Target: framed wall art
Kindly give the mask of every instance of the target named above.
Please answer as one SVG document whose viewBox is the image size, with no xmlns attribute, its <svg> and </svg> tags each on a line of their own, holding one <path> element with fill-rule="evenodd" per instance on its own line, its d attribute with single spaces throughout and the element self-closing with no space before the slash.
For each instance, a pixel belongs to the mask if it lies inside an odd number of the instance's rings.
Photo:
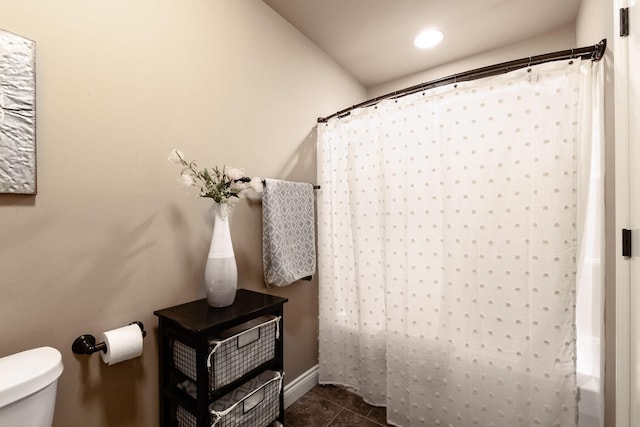
<svg viewBox="0 0 640 427">
<path fill-rule="evenodd" d="M 37 190 L 36 181 L 36 133 L 35 88 L 35 42 L 15 34 L 0 30 L 0 193 L 17 194 L 36 194 Z"/>
</svg>

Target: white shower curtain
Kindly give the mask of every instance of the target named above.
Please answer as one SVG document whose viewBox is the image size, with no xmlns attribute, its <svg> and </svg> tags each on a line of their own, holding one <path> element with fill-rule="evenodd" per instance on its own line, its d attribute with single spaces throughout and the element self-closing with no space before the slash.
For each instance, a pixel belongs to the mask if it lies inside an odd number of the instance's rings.
<svg viewBox="0 0 640 427">
<path fill-rule="evenodd" d="M 577 60 L 549 63 L 490 78 L 440 88 L 384 102 L 318 126 L 318 214 L 320 306 L 320 382 L 346 385 L 358 391 L 369 403 L 386 406 L 389 423 L 399 426 L 569 426 L 577 424 L 576 354 L 576 286 L 578 247 L 584 222 L 582 210 L 584 174 L 602 173 L 599 161 L 601 138 L 595 136 L 593 94 L 599 64 Z M 586 257 L 592 262 L 600 253 L 594 250 Z M 597 180 L 587 187 L 599 189 Z"/>
</svg>

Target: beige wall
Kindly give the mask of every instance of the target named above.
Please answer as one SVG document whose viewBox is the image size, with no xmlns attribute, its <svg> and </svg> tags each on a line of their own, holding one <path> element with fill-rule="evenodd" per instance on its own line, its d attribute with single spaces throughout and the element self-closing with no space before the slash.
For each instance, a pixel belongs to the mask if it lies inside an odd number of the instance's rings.
<svg viewBox="0 0 640 427">
<path fill-rule="evenodd" d="M 55 426 L 158 426 L 157 353 L 157 322 L 152 311 L 203 297 L 201 280 L 211 232 L 210 201 L 185 193 L 177 182 L 179 169 L 166 161 L 169 151 L 177 146 L 203 166 L 228 165 L 243 167 L 250 176 L 315 181 L 315 119 L 365 98 L 364 89 L 260 0 L 114 0 L 110 1 L 84 0 L 0 0 L 0 28 L 37 41 L 37 116 L 38 196 L 0 196 L 0 356 L 47 344 L 62 350 L 65 369 L 59 384 Z M 317 363 L 317 282 L 303 282 L 270 292 L 264 289 L 261 273 L 261 204 L 243 201 L 235 212 L 232 229 L 242 287 L 289 297 L 285 310 L 285 365 L 289 381 Z M 84 333 L 96 334 L 134 321 L 143 321 L 149 333 L 142 358 L 108 367 L 97 356 L 74 356 L 70 348 L 74 338 Z"/>
<path fill-rule="evenodd" d="M 578 46 L 593 45 L 605 37 L 608 42 L 604 63 L 605 71 L 605 245 L 606 249 L 605 264 L 605 421 L 604 426 L 615 426 L 615 282 L 616 233 L 615 224 L 615 197 L 614 176 L 615 142 L 614 127 L 613 38 L 613 2 L 605 0 L 582 0 L 576 24 L 576 42 Z"/>
</svg>

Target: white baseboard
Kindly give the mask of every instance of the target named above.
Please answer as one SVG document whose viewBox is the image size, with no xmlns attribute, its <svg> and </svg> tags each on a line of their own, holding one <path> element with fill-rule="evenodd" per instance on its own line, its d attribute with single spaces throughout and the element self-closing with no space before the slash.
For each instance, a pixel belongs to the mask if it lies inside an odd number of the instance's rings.
<svg viewBox="0 0 640 427">
<path fill-rule="evenodd" d="M 306 393 L 309 391 L 319 383 L 318 365 L 314 366 L 293 380 L 284 387 L 284 407 L 287 408 Z"/>
</svg>

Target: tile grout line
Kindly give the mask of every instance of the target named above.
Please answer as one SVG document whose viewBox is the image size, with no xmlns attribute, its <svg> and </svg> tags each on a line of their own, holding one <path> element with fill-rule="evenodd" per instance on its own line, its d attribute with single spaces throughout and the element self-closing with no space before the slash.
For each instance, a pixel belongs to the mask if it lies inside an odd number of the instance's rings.
<svg viewBox="0 0 640 427">
<path fill-rule="evenodd" d="M 363 418 L 373 422 L 377 424 L 374 420 L 370 420 L 365 416 L 358 414 L 358 413 L 351 410 L 342 405 L 337 402 L 320 395 L 312 392 L 317 397 L 335 405 L 340 409 L 336 414 L 324 427 L 330 427 L 333 422 L 341 413 L 345 410 Z"/>
<path fill-rule="evenodd" d="M 337 418 L 342 411 L 346 409 L 345 407 L 334 401 L 330 399 L 325 398 L 325 397 L 313 392 L 312 390 L 308 393 L 312 394 L 320 399 L 324 400 L 334 405 L 340 409 L 337 412 L 323 427 L 330 427 L 332 422 Z"/>
<path fill-rule="evenodd" d="M 386 426 L 381 424 L 374 420 L 370 418 L 366 415 L 362 415 L 356 412 L 345 407 L 342 407 L 343 409 L 357 416 L 373 423 L 374 424 L 386 427 Z M 338 412 L 341 413 L 342 411 Z M 369 413 L 371 412 L 370 410 Z"/>
<path fill-rule="evenodd" d="M 324 400 L 338 407 L 339 411 L 334 415 L 334 417 L 325 424 L 324 427 L 330 427 L 332 422 L 335 420 L 342 411 L 346 409 L 346 408 L 334 401 L 330 399 L 328 399 L 312 391 L 309 392 L 320 399 Z"/>
<path fill-rule="evenodd" d="M 330 427 L 332 423 L 344 409 L 379 426 L 386 427 L 389 425 L 388 423 L 382 424 L 368 417 L 370 415 L 374 408 L 371 408 L 367 414 L 368 415 L 362 415 L 352 410 L 351 410 L 335 401 L 315 393 L 312 390 L 309 392 L 317 397 L 335 405 L 341 409 L 324 427 Z M 348 392 L 352 394 L 354 393 Z"/>
<path fill-rule="evenodd" d="M 375 407 L 371 409 L 365 418 L 368 420 L 372 421 L 374 424 L 379 425 L 385 427 L 387 427 L 389 424 L 385 422 L 385 424 L 382 424 L 372 418 L 369 417 L 376 407 Z"/>
<path fill-rule="evenodd" d="M 326 427 L 330 427 L 335 419 L 346 409 L 339 405 L 337 405 L 340 409 L 336 414 L 325 426 Z"/>
</svg>

